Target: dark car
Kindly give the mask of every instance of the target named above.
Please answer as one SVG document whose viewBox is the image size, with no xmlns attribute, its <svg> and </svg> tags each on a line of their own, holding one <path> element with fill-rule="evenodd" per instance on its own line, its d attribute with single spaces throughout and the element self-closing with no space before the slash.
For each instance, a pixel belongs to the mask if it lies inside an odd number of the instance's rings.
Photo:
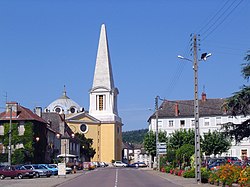
<svg viewBox="0 0 250 187">
<path fill-rule="evenodd" d="M 227 161 L 228 162 L 233 164 L 235 162 L 241 162 L 241 160 L 237 157 L 225 157 L 225 158 Z"/>
<path fill-rule="evenodd" d="M 208 165 L 208 169 L 213 170 L 218 170 L 221 166 L 226 164 L 226 161 L 224 160 L 219 160 L 214 162 L 210 165 Z"/>
<path fill-rule="evenodd" d="M 35 172 L 31 170 L 25 170 L 19 169 L 18 170 L 19 166 L 18 167 L 12 166 L 6 166 L 0 170 L 0 179 L 2 180 L 7 177 L 11 177 L 9 178 L 14 179 L 16 176 L 19 179 L 23 179 L 21 178 L 26 177 L 33 178 L 35 174 Z"/>
</svg>

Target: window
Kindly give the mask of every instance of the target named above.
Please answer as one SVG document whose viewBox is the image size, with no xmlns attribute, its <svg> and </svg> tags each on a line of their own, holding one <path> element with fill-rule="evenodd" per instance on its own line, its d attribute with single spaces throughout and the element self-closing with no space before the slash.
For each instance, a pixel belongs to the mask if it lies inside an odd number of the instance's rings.
<svg viewBox="0 0 250 187">
<path fill-rule="evenodd" d="M 191 125 L 194 126 L 195 126 L 195 120 L 191 120 Z"/>
<path fill-rule="evenodd" d="M 222 122 L 221 117 L 216 117 L 216 124 L 217 126 L 221 125 L 221 120 Z"/>
<path fill-rule="evenodd" d="M 22 121 L 22 123 L 18 125 L 18 135 L 20 136 L 24 135 L 25 127 L 24 129 L 24 124 Z"/>
<path fill-rule="evenodd" d="M 247 156 L 247 149 L 242 149 L 241 152 L 241 156 L 242 160 L 245 160 Z"/>
<path fill-rule="evenodd" d="M 85 124 L 81 124 L 80 129 L 82 132 L 82 133 L 86 133 L 88 130 L 88 126 Z"/>
<path fill-rule="evenodd" d="M 204 126 L 209 126 L 209 122 L 210 122 L 209 118 L 204 118 Z"/>
<path fill-rule="evenodd" d="M 62 110 L 58 107 L 54 110 L 58 113 L 62 112 L 60 111 Z"/>
<path fill-rule="evenodd" d="M 169 120 L 169 127 L 173 127 L 173 120 Z"/>
<path fill-rule="evenodd" d="M 76 109 L 73 107 L 71 107 L 70 110 L 71 113 L 75 113 Z"/>
<path fill-rule="evenodd" d="M 99 110 L 102 111 L 103 109 L 103 95 L 99 95 Z"/>
<path fill-rule="evenodd" d="M 180 120 L 180 126 L 183 127 L 185 126 L 185 120 Z"/>
<path fill-rule="evenodd" d="M 2 125 L 0 125 L 0 135 L 4 135 L 4 126 Z"/>
</svg>

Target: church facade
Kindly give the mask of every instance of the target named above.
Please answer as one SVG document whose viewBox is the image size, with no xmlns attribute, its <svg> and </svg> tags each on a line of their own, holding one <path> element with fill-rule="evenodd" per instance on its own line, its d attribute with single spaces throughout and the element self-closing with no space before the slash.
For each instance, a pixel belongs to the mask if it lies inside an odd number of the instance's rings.
<svg viewBox="0 0 250 187">
<path fill-rule="evenodd" d="M 101 161 L 109 163 L 113 160 L 122 160 L 122 121 L 118 114 L 117 101 L 117 97 L 119 93 L 118 89 L 114 85 L 114 81 L 113 77 L 106 31 L 104 23 L 101 28 L 94 75 L 92 87 L 89 92 L 90 100 L 89 112 L 85 111 L 76 103 L 67 96 L 64 90 L 63 96 L 50 104 L 45 110 L 45 112 L 51 112 L 64 113 L 66 116 L 66 121 L 68 125 L 74 133 L 83 133 L 85 137 L 93 139 L 93 143 L 92 147 L 95 149 L 96 153 L 92 161 Z"/>
</svg>

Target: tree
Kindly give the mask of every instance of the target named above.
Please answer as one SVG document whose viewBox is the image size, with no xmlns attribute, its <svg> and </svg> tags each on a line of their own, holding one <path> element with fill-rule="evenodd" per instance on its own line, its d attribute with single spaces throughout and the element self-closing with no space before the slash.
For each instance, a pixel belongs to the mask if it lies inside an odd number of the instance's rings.
<svg viewBox="0 0 250 187">
<path fill-rule="evenodd" d="M 190 161 L 190 157 L 195 153 L 195 149 L 194 145 L 189 144 L 185 144 L 183 145 L 178 149 L 176 151 L 176 159 L 179 160 L 179 163 L 181 167 L 181 163 L 186 163 L 184 162 L 189 163 Z M 189 165 L 188 163 L 187 165 Z"/>
<path fill-rule="evenodd" d="M 205 155 L 210 155 L 214 154 L 215 155 L 220 154 L 229 150 L 231 146 L 231 142 L 230 139 L 225 136 L 225 134 L 217 131 L 213 131 L 212 133 L 209 129 L 209 132 L 206 134 L 204 134 L 203 139 L 201 143 L 201 148 L 203 153 L 204 151 Z"/>
<path fill-rule="evenodd" d="M 229 111 L 230 112 L 232 116 L 243 115 L 245 116 L 250 114 L 250 86 L 243 85 L 243 86 L 240 91 L 234 93 L 234 95 L 228 98 L 223 107 L 225 107 L 227 111 Z M 247 120 L 240 124 L 236 124 L 232 123 L 223 124 L 222 128 L 225 132 L 225 134 L 235 139 L 236 143 L 238 143 L 246 137 L 250 137 L 250 120 Z M 244 78 L 248 81 L 250 76 L 250 51 L 248 51 L 245 58 L 243 59 L 247 61 L 247 63 L 242 64 L 242 68 L 241 72 Z"/>
<path fill-rule="evenodd" d="M 122 138 L 123 142 L 131 143 L 134 144 L 142 144 L 143 142 L 144 136 L 148 133 L 148 129 L 141 129 L 139 130 L 134 130 L 130 131 L 122 132 Z"/>
<path fill-rule="evenodd" d="M 143 140 L 145 150 L 152 156 L 156 156 L 156 133 L 152 131 L 149 131 L 144 137 L 144 142 Z M 166 137 L 166 133 L 161 131 L 158 134 L 158 138 L 159 142 L 166 142 L 167 138 Z"/>
<path fill-rule="evenodd" d="M 91 158 L 93 158 L 96 152 L 95 149 L 92 148 L 93 142 L 93 140 L 89 138 L 87 138 L 83 135 L 85 134 L 76 133 L 75 136 L 79 139 L 80 143 L 80 157 L 85 157 L 86 161 L 90 161 Z"/>
<path fill-rule="evenodd" d="M 187 144 L 194 145 L 195 143 L 195 133 L 193 129 L 187 129 L 189 130 L 183 129 L 182 129 L 175 131 L 169 138 L 169 147 L 177 150 L 178 149 L 185 144 Z"/>
</svg>

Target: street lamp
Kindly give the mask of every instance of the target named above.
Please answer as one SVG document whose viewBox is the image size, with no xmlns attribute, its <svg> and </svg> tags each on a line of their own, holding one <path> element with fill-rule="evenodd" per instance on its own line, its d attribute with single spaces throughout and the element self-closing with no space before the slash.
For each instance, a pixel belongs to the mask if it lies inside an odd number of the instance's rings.
<svg viewBox="0 0 250 187">
<path fill-rule="evenodd" d="M 194 44 L 193 48 L 194 52 L 194 57 L 193 61 L 180 55 L 177 56 L 178 58 L 189 61 L 193 62 L 194 76 L 194 108 L 195 126 L 195 175 L 197 183 L 201 183 L 201 170 L 200 145 L 200 137 L 199 118 L 199 112 L 198 93 L 198 70 L 197 55 L 197 51 L 196 34 L 194 37 Z M 213 54 L 209 53 L 204 53 L 201 55 L 201 59 L 198 61 L 204 60 L 202 61 L 206 61 L 208 57 L 209 57 Z"/>
</svg>

